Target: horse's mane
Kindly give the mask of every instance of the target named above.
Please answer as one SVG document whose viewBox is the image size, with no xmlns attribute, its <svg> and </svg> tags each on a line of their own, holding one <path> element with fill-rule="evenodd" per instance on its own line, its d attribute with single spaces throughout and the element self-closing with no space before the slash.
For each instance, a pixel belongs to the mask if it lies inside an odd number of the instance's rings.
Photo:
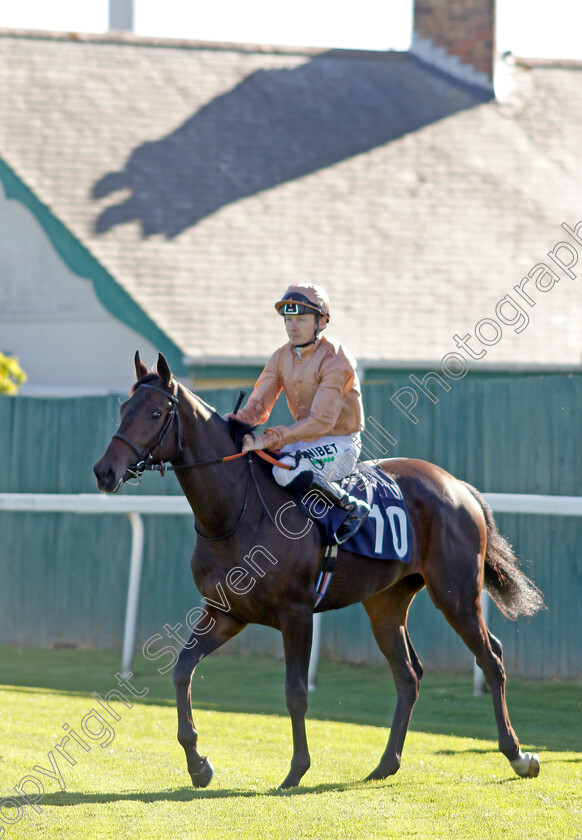
<svg viewBox="0 0 582 840">
<path fill-rule="evenodd" d="M 234 442 L 236 447 L 239 452 L 242 448 L 242 442 L 245 435 L 252 434 L 257 427 L 247 423 L 245 423 L 237 419 L 230 418 L 224 422 L 228 425 L 228 431 Z"/>
<path fill-rule="evenodd" d="M 225 426 L 228 433 L 234 442 L 238 451 L 241 451 L 244 436 L 248 434 L 253 434 L 257 426 L 246 423 L 240 420 L 229 417 L 225 418 L 214 407 L 207 403 L 197 394 L 191 392 L 186 388 L 198 402 L 202 403 L 203 406 L 208 409 L 217 420 Z"/>
</svg>

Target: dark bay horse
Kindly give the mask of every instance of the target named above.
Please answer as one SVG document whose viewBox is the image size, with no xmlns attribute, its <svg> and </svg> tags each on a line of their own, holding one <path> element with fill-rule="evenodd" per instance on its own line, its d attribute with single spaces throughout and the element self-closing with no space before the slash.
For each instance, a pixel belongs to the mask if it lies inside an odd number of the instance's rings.
<svg viewBox="0 0 582 840">
<path fill-rule="evenodd" d="M 207 605 L 174 667 L 178 717 L 178 739 L 183 748 L 194 787 L 205 787 L 213 776 L 213 767 L 197 750 L 198 735 L 192 718 L 191 679 L 197 663 L 253 622 L 279 629 L 283 636 L 286 670 L 286 702 L 292 720 L 293 752 L 290 770 L 281 787 L 297 786 L 310 765 L 305 726 L 308 695 L 307 680 L 317 579 L 324 551 L 320 529 L 306 518 L 289 493 L 273 481 L 270 467 L 252 453 L 226 463 L 223 459 L 241 452 L 231 434 L 233 425 L 174 379 L 166 359 L 160 353 L 155 373 L 150 373 L 136 353 L 135 364 L 137 381 L 121 410 L 121 422 L 106 451 L 94 468 L 100 491 L 115 492 L 128 477 L 156 464 L 170 463 L 194 512 L 197 535 L 191 566 L 196 585 Z M 432 601 L 470 649 L 482 669 L 490 689 L 498 730 L 499 748 L 519 776 L 537 776 L 540 764 L 537 755 L 522 751 L 508 717 L 501 643 L 488 630 L 481 613 L 480 596 L 483 585 L 506 616 L 531 615 L 544 606 L 541 593 L 519 569 L 517 559 L 496 526 L 490 509 L 475 489 L 433 464 L 416 459 L 396 458 L 380 462 L 381 469 L 396 480 L 405 498 L 411 526 L 411 562 L 371 560 L 340 549 L 333 579 L 319 610 L 331 610 L 362 602 L 367 612 L 375 639 L 391 667 L 397 691 L 397 701 L 387 748 L 368 779 L 382 779 L 395 773 L 400 767 L 403 746 L 423 671 L 407 631 L 407 614 L 415 594 L 426 586 Z"/>
</svg>

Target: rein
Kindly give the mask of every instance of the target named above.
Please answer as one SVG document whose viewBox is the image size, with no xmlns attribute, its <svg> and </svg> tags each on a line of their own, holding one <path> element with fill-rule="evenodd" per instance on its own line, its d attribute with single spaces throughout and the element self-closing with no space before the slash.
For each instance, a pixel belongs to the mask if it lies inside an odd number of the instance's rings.
<svg viewBox="0 0 582 840">
<path fill-rule="evenodd" d="M 248 455 L 248 462 L 247 479 L 244 499 L 241 511 L 233 527 L 227 533 L 217 537 L 209 537 L 203 534 L 198 528 L 195 522 L 195 530 L 198 536 L 208 542 L 221 540 L 230 537 L 237 529 L 245 513 L 247 506 L 251 478 L 263 507 L 272 524 L 277 527 L 275 520 L 268 508 L 260 489 L 256 478 L 252 468 L 252 462 L 250 451 L 245 453 L 240 453 L 235 456 L 229 456 L 231 460 L 235 457 L 239 457 L 244 454 Z M 279 464 L 276 459 L 268 456 L 264 459 Z M 264 453 L 260 450 L 255 450 L 259 456 L 264 457 Z"/>
<path fill-rule="evenodd" d="M 196 533 L 203 539 L 207 541 L 215 541 L 225 539 L 232 535 L 238 527 L 247 508 L 251 477 L 262 505 L 272 523 L 276 525 L 275 521 L 266 504 L 252 469 L 251 452 L 241 452 L 217 458 L 180 465 L 164 462 L 154 463 L 154 454 L 161 445 L 174 420 L 176 419 L 178 451 L 176 457 L 180 455 L 183 450 L 181 441 L 179 413 L 177 409 L 179 401 L 177 396 L 178 390 L 177 381 L 172 380 L 172 394 L 150 383 L 143 383 L 136 386 L 150 389 L 161 393 L 171 402 L 171 406 L 158 436 L 152 447 L 141 450 L 129 437 L 117 431 L 112 437 L 121 440 L 135 452 L 139 459 L 138 463 L 127 468 L 123 483 L 136 478 L 139 485 L 142 474 L 146 471 L 159 471 L 163 477 L 166 471 L 177 471 L 225 463 L 236 460 L 246 455 L 248 456 L 248 469 L 243 506 L 235 524 L 229 532 L 218 537 L 208 537 L 201 533 L 195 524 Z M 262 459 L 283 469 L 294 469 L 289 465 L 280 463 L 278 459 L 262 450 L 252 450 Z"/>
<path fill-rule="evenodd" d="M 160 463 L 150 465 L 144 468 L 150 471 L 159 471 L 163 474 L 166 470 L 171 471 L 176 471 L 182 469 L 188 469 L 210 465 L 224 463 L 238 459 L 250 453 L 246 451 L 206 461 L 195 462 L 191 464 L 183 465 L 164 464 Z M 290 465 L 283 464 L 276 458 L 270 455 L 263 450 L 251 450 L 264 460 L 274 465 L 276 465 L 284 469 L 293 469 Z"/>
</svg>

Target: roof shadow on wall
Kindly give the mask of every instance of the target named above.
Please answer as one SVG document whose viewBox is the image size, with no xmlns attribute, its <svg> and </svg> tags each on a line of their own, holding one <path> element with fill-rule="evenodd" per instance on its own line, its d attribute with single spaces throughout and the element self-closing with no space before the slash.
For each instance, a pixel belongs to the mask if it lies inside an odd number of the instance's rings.
<svg viewBox="0 0 582 840">
<path fill-rule="evenodd" d="M 105 174 L 94 184 L 93 197 L 98 200 L 129 188 L 130 195 L 104 209 L 95 221 L 95 230 L 100 234 L 126 222 L 140 221 L 144 236 L 163 234 L 171 239 L 225 205 L 357 155 L 462 110 L 478 105 L 492 98 L 485 91 L 463 85 L 407 54 L 354 54 L 329 51 L 293 69 L 261 70 L 252 73 L 233 89 L 209 102 L 176 130 L 154 142 L 144 143 L 133 150 L 123 170 Z"/>
</svg>

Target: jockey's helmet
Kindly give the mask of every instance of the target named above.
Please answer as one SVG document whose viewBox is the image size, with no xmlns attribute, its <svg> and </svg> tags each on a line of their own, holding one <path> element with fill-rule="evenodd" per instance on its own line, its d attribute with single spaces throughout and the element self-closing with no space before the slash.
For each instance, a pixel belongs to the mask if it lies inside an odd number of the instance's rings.
<svg viewBox="0 0 582 840">
<path fill-rule="evenodd" d="M 324 325 L 330 320 L 330 304 L 328 295 L 323 287 L 310 284 L 303 285 L 293 285 L 289 286 L 282 298 L 274 304 L 278 313 L 283 316 L 287 315 L 308 314 L 310 313 L 319 315 L 325 318 Z"/>
</svg>

